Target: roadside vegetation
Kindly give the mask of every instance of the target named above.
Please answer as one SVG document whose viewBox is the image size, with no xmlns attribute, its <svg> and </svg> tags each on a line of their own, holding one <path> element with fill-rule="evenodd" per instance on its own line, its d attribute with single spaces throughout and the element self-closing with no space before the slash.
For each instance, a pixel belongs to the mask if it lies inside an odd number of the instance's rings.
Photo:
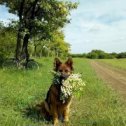
<svg viewBox="0 0 126 126">
<path fill-rule="evenodd" d="M 108 53 L 102 50 L 99 50 L 96 49 L 92 50 L 92 51 L 88 53 L 76 54 L 71 54 L 72 57 L 88 58 L 91 59 L 113 59 L 118 58 L 116 59 L 126 58 L 126 52 L 117 53 L 113 52 L 114 53 Z"/>
<path fill-rule="evenodd" d="M 126 70 L 126 59 L 100 59 L 102 60 L 97 60 L 99 61 L 107 64 L 113 67 L 116 67 L 117 68 Z"/>
</svg>

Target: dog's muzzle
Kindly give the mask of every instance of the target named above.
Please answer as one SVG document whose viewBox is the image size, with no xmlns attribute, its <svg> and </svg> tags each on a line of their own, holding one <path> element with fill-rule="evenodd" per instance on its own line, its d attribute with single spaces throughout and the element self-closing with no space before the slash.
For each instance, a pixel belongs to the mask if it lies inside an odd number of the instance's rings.
<svg viewBox="0 0 126 126">
<path fill-rule="evenodd" d="M 70 75 L 63 74 L 62 73 L 60 77 L 62 81 L 63 80 L 66 80 L 69 76 Z"/>
</svg>

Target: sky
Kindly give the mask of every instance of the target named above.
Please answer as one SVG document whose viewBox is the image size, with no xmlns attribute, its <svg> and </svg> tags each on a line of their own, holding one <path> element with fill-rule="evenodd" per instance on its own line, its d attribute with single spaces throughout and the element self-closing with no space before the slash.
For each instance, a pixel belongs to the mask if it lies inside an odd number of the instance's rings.
<svg viewBox="0 0 126 126">
<path fill-rule="evenodd" d="M 8 8 L 4 7 L 6 6 L 1 6 L 0 4 L 0 21 L 1 21 L 5 24 L 9 24 L 7 23 L 11 22 L 11 19 L 17 20 L 18 19 L 17 16 L 13 15 L 15 14 L 8 13 Z"/>
<path fill-rule="evenodd" d="M 66 41 L 70 42 L 71 46 L 71 52 L 74 53 L 83 53 L 91 51 L 93 49 L 99 49 L 103 50 L 107 52 L 122 52 L 126 51 L 126 0 L 79 0 L 79 6 L 78 7 L 78 8 L 71 13 L 71 24 L 66 25 L 65 29 L 64 30 L 66 38 L 65 37 Z M 74 1 L 78 1 L 78 0 L 72 0 Z"/>
<path fill-rule="evenodd" d="M 70 0 L 74 2 L 79 2 L 78 8 L 72 11 L 71 14 L 70 19 L 71 17 L 71 23 L 66 25 L 64 29 L 65 38 L 66 42 L 70 43 L 71 47 L 71 53 L 85 53 L 89 52 L 94 49 L 98 49 L 103 50 L 107 52 L 125 52 L 126 50 L 126 0 Z M 7 8 L 0 6 L 0 20 L 5 22 L 8 23 L 9 21 L 8 19 L 12 18 L 17 19 L 16 15 L 10 14 L 9 15 Z"/>
</svg>

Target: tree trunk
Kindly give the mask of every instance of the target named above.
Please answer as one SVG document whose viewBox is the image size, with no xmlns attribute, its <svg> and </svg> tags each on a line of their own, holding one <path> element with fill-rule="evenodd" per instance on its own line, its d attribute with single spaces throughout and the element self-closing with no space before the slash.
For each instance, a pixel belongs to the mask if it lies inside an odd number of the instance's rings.
<svg viewBox="0 0 126 126">
<path fill-rule="evenodd" d="M 33 6 L 31 15 L 29 20 L 30 24 L 27 24 L 27 20 L 25 23 L 26 28 L 27 28 L 29 33 L 26 33 L 24 37 L 23 44 L 22 52 L 24 52 L 26 57 L 25 56 L 26 60 L 26 66 L 27 68 L 27 64 L 29 59 L 28 46 L 28 44 L 31 33 L 32 29 L 33 29 L 33 25 L 31 21 L 33 21 L 35 17 L 35 11 L 37 3 L 39 0 L 35 0 Z"/>
<path fill-rule="evenodd" d="M 25 4 L 25 0 L 22 0 L 19 11 L 19 30 L 17 40 L 16 57 L 18 60 L 20 56 L 21 59 L 22 56 L 21 55 L 22 53 L 24 57 L 22 58 L 25 58 L 26 62 L 26 66 L 27 68 L 27 64 L 29 59 L 28 46 L 28 44 L 32 29 L 33 29 L 33 26 L 32 21 L 34 20 L 35 16 L 35 11 L 37 3 L 39 0 L 35 0 L 33 5 L 31 15 L 29 19 L 29 22 L 27 22 L 25 18 L 22 17 Z M 29 33 L 26 33 L 23 39 L 23 42 L 22 51 L 20 54 L 21 44 L 21 39 L 22 39 L 20 35 L 21 35 L 20 29 L 21 31 L 22 27 L 27 29 Z"/>
<path fill-rule="evenodd" d="M 27 68 L 27 64 L 29 60 L 28 46 L 28 43 L 30 36 L 31 35 L 27 34 L 24 36 L 23 44 L 22 53 L 24 53 L 25 57 L 26 63 L 25 67 Z"/>
<path fill-rule="evenodd" d="M 21 52 L 22 40 L 21 29 L 18 30 L 17 38 L 16 49 L 15 56 L 16 60 L 19 60 L 20 58 Z"/>
<path fill-rule="evenodd" d="M 37 57 L 36 53 L 37 47 L 38 46 L 34 45 L 34 56 Z"/>
<path fill-rule="evenodd" d="M 17 42 L 16 46 L 15 55 L 16 60 L 20 60 L 21 54 L 22 38 L 22 34 L 21 36 L 22 30 L 23 21 L 22 17 L 25 3 L 25 0 L 22 0 L 20 4 L 20 7 L 18 11 L 19 19 L 19 27 L 17 37 Z"/>
</svg>

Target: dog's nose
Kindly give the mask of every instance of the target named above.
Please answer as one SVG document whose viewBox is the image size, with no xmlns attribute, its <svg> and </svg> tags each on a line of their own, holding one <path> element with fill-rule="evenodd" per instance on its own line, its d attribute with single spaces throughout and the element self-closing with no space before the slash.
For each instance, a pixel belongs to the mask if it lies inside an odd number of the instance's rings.
<svg viewBox="0 0 126 126">
<path fill-rule="evenodd" d="M 61 74 L 61 78 L 65 80 L 70 76 L 66 74 Z"/>
</svg>

